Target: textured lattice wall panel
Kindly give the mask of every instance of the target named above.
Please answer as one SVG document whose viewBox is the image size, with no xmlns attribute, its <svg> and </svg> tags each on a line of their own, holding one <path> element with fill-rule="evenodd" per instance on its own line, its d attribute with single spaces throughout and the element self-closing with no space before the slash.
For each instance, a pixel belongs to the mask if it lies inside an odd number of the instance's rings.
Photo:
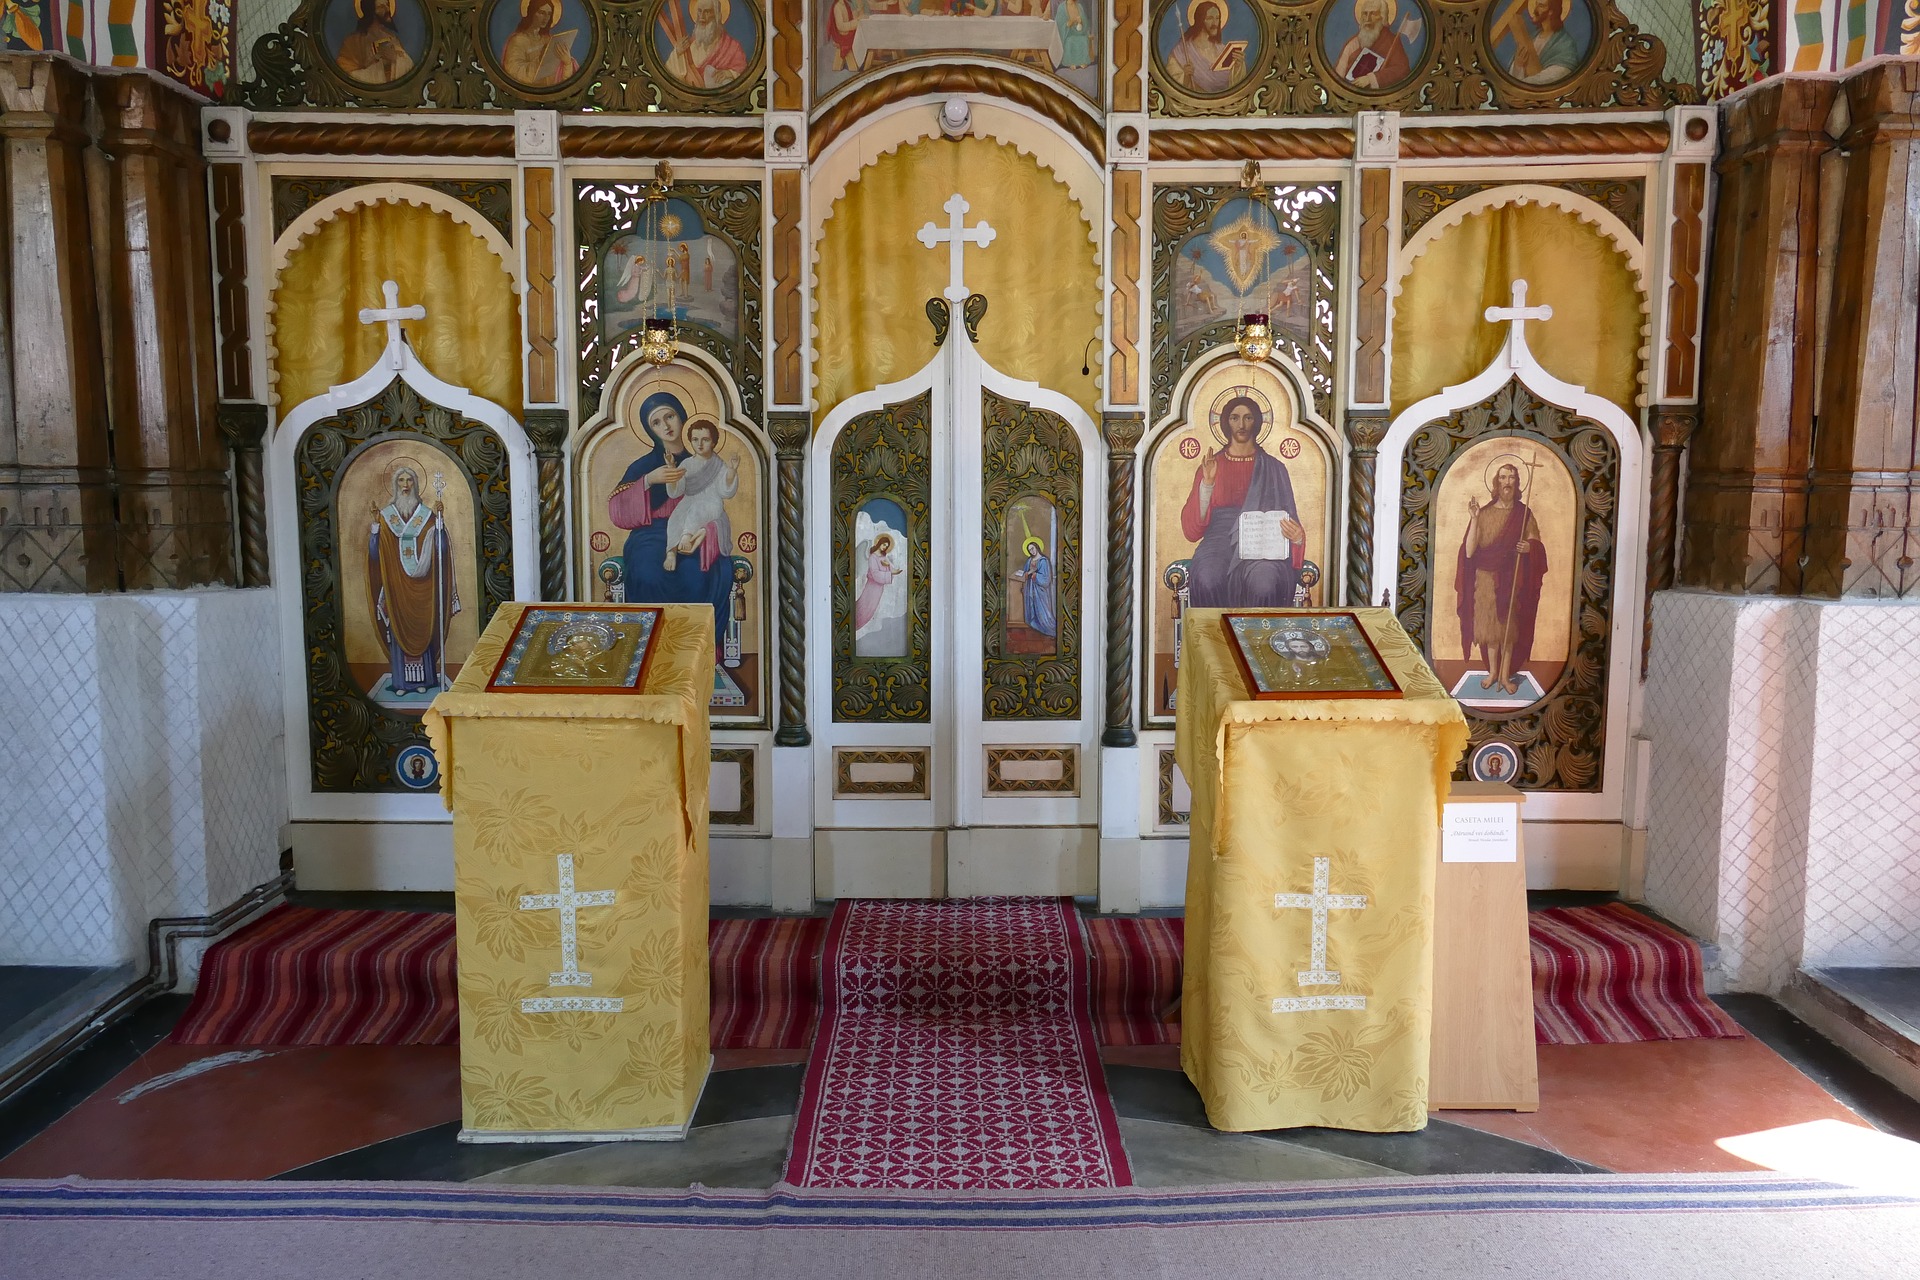
<svg viewBox="0 0 1920 1280">
<path fill-rule="evenodd" d="M 0 955 L 0 963 L 106 964 L 140 957 L 149 918 L 210 913 L 275 874 L 286 803 L 277 643 L 270 591 L 254 590 L 54 598 L 0 597 L 0 763 Z"/>
</svg>

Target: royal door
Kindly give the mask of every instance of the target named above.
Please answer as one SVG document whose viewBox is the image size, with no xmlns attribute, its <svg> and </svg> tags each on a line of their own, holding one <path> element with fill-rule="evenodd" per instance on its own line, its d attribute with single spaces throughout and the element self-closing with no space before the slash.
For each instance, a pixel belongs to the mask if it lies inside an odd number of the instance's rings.
<svg viewBox="0 0 1920 1280">
<path fill-rule="evenodd" d="M 808 588 L 811 697 L 815 715 L 816 892 L 822 897 L 1093 893 L 1097 888 L 1097 654 L 1102 625 L 1096 586 L 1105 530 L 1095 488 L 1100 454 L 1093 420 L 1066 396 L 998 374 L 980 358 L 973 341 L 986 301 L 976 295 L 962 303 L 933 300 L 927 311 L 941 337 L 935 358 L 913 377 L 857 395 L 834 409 L 815 435 L 811 463 Z"/>
</svg>

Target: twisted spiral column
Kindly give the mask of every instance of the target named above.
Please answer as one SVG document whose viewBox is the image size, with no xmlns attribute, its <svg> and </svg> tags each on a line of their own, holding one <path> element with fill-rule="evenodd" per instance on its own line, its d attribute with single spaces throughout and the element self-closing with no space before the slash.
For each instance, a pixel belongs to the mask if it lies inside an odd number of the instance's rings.
<svg viewBox="0 0 1920 1280">
<path fill-rule="evenodd" d="M 525 425 L 536 456 L 539 536 L 540 587 L 542 600 L 559 601 L 567 599 L 566 549 L 562 449 L 570 425 L 568 412 L 564 409 L 547 408 L 526 410 Z"/>
<path fill-rule="evenodd" d="M 216 425 L 234 455 L 233 480 L 239 539 L 241 586 L 268 586 L 270 579 L 263 456 L 263 442 L 268 422 L 267 406 L 258 403 L 224 402 L 217 407 Z"/>
<path fill-rule="evenodd" d="M 1106 614 L 1106 724 L 1102 739 L 1105 746 L 1128 747 L 1138 742 L 1133 726 L 1133 611 L 1136 500 L 1134 478 L 1135 450 L 1144 432 L 1144 413 L 1109 413 L 1103 423 L 1108 449 L 1107 591 Z"/>
<path fill-rule="evenodd" d="M 1654 440 L 1651 468 L 1646 582 L 1643 604 L 1643 626 L 1641 668 L 1644 677 L 1651 644 L 1652 626 L 1651 600 L 1655 592 L 1673 586 L 1677 556 L 1677 517 L 1682 455 L 1699 421 L 1698 408 L 1691 406 L 1659 406 L 1653 411 L 1650 423 Z"/>
<path fill-rule="evenodd" d="M 1350 446 L 1348 523 L 1348 541 L 1345 601 L 1351 607 L 1369 606 L 1373 571 L 1372 559 L 1376 516 L 1374 497 L 1377 474 L 1378 448 L 1389 426 L 1390 418 L 1386 411 L 1354 411 L 1348 415 L 1347 430 Z"/>
<path fill-rule="evenodd" d="M 777 467 L 778 605 L 780 723 L 773 740 L 780 746 L 808 746 L 812 740 L 807 725 L 806 684 L 805 517 L 804 464 L 812 433 L 811 415 L 803 413 L 777 413 L 769 416 L 769 429 L 775 446 Z"/>
</svg>

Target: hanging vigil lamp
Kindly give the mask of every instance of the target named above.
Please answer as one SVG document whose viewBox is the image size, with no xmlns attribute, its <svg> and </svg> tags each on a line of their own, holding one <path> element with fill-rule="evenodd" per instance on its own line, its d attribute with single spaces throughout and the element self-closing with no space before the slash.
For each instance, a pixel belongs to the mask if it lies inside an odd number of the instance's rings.
<svg viewBox="0 0 1920 1280">
<path fill-rule="evenodd" d="M 663 161 L 656 165 L 652 181 L 647 184 L 642 211 L 642 233 L 649 249 L 668 265 L 652 279 L 654 311 L 644 321 L 639 347 L 640 356 L 650 364 L 660 366 L 672 363 L 678 355 L 677 319 L 680 300 L 676 295 L 677 274 L 672 267 L 673 253 L 670 244 L 682 231 L 681 219 L 667 207 L 673 180 L 670 165 Z"/>
<path fill-rule="evenodd" d="M 1235 347 L 1241 357 L 1250 362 L 1257 363 L 1265 361 L 1273 350 L 1274 342 L 1268 313 L 1250 313 L 1242 316 L 1235 332 Z"/>
</svg>

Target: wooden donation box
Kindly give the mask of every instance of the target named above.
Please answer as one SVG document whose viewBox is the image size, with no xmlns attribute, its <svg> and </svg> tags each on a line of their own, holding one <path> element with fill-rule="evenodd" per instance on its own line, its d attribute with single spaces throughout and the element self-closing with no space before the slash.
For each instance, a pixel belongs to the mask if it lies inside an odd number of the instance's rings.
<svg viewBox="0 0 1920 1280">
<path fill-rule="evenodd" d="M 1192 608 L 1184 616 L 1175 756 L 1192 788 L 1181 1055 L 1214 1127 L 1235 1132 L 1313 1125 L 1381 1132 L 1421 1130 L 1428 1113 L 1435 872 L 1442 803 L 1467 738 L 1466 720 L 1388 610 L 1227 612 Z"/>
<path fill-rule="evenodd" d="M 714 632 L 710 606 L 514 605 L 501 606 L 450 689 L 436 698 L 425 719 L 453 823 L 464 1142 L 684 1138 L 710 1067 L 707 947 L 709 721 Z"/>
<path fill-rule="evenodd" d="M 1538 1110 L 1538 1082 L 1521 810 L 1525 794 L 1503 783 L 1454 782 L 1444 810 L 1435 893 L 1433 1036 L 1430 1106 L 1434 1109 Z"/>
</svg>

